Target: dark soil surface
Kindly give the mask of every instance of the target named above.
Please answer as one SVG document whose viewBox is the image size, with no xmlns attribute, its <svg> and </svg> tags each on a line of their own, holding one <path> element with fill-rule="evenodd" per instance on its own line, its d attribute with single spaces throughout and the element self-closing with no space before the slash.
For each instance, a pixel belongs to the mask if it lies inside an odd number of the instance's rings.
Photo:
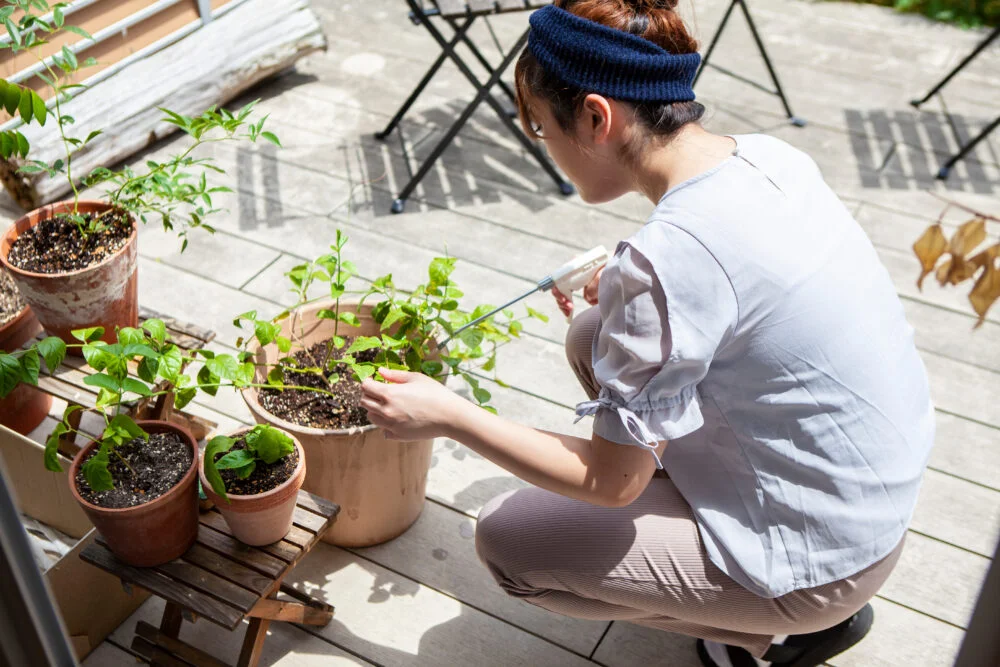
<svg viewBox="0 0 1000 667">
<path fill-rule="evenodd" d="M 69 272 L 83 269 L 100 262 L 112 255 L 125 245 L 132 232 L 132 223 L 125 213 L 116 212 L 106 215 L 102 222 L 107 226 L 101 231 L 83 237 L 75 223 L 62 217 L 43 221 L 20 236 L 12 245 L 8 258 L 10 264 L 22 270 L 45 274 Z M 90 221 L 94 215 L 89 213 L 82 216 Z"/>
<path fill-rule="evenodd" d="M 5 270 L 0 269 L 0 327 L 13 319 L 20 312 L 23 307 L 23 303 L 13 281 Z"/>
<path fill-rule="evenodd" d="M 281 390 L 266 388 L 260 391 L 260 403 L 269 413 L 298 425 L 317 428 L 338 429 L 368 425 L 367 412 L 359 405 L 362 394 L 360 384 L 354 378 L 352 373 L 341 367 L 339 381 L 333 385 L 331 390 L 336 396 L 301 390 Z M 328 341 L 322 341 L 314 345 L 308 350 L 301 350 L 294 355 L 294 359 L 303 367 L 324 367 L 328 359 Z M 322 378 L 314 374 L 284 370 L 284 384 L 321 388 L 327 388 Z M 373 349 L 353 355 L 359 361 L 373 361 L 378 351 Z M 354 339 L 349 337 L 341 350 L 333 349 L 332 358 L 339 358 Z"/>
<path fill-rule="evenodd" d="M 151 433 L 147 443 L 141 439 L 133 440 L 115 449 L 134 471 L 134 475 L 113 452 L 110 457 L 109 470 L 114 480 L 115 488 L 109 491 L 95 492 L 91 490 L 82 473 L 82 466 L 76 477 L 77 488 L 81 496 L 90 503 L 106 508 L 125 508 L 143 504 L 163 495 L 176 485 L 190 468 L 192 461 L 192 454 L 186 442 L 177 433 Z"/>
<path fill-rule="evenodd" d="M 240 479 L 234 470 L 219 470 L 228 495 L 251 495 L 260 494 L 275 488 L 290 478 L 295 470 L 298 462 L 298 453 L 297 449 L 289 455 L 269 465 L 258 460 L 253 473 L 245 479 Z M 239 439 L 230 451 L 245 449 L 245 443 Z"/>
</svg>

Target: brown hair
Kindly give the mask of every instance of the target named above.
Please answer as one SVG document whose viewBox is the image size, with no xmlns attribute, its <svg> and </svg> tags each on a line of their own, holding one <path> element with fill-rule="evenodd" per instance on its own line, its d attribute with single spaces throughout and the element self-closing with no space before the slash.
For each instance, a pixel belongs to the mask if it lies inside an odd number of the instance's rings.
<svg viewBox="0 0 1000 667">
<path fill-rule="evenodd" d="M 697 42 L 690 35 L 682 20 L 675 10 L 678 0 L 555 0 L 555 5 L 583 18 L 642 37 L 675 54 L 697 53 Z M 565 132 L 571 134 L 586 95 L 591 92 L 564 83 L 544 69 L 526 48 L 520 56 L 515 67 L 515 80 L 520 118 L 526 134 L 535 139 L 540 138 L 531 113 L 531 100 L 540 100 L 548 103 L 559 126 Z M 646 102 L 630 102 L 637 119 L 646 130 L 645 137 L 653 136 L 662 140 L 670 138 L 685 125 L 699 120 L 704 113 L 704 107 L 697 101 L 668 103 Z M 630 145 L 626 151 L 633 154 L 640 146 Z"/>
</svg>

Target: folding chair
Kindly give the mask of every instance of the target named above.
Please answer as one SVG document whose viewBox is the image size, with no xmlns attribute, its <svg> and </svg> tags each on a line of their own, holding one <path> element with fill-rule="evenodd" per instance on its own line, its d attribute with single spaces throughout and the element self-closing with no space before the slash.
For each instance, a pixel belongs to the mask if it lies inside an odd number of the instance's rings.
<svg viewBox="0 0 1000 667">
<path fill-rule="evenodd" d="M 996 39 L 1000 36 L 1000 25 L 975 48 L 971 53 L 926 94 L 923 98 L 912 100 L 911 105 L 918 109 L 923 104 L 936 94 L 981 53 Z M 1000 115 L 993 122 L 988 125 L 977 135 L 961 146 L 958 152 L 952 156 L 941 166 L 936 179 L 943 180 L 947 179 L 953 166 L 970 152 L 992 132 L 1000 125 Z M 956 142 L 962 144 L 956 132 Z"/>
<path fill-rule="evenodd" d="M 528 33 L 527 29 L 503 57 L 499 65 L 492 66 L 468 35 L 469 28 L 479 17 L 486 21 L 487 15 L 516 11 L 532 10 L 550 4 L 552 0 L 429 0 L 405 0 L 410 8 L 409 16 L 415 25 L 423 25 L 443 50 L 383 131 L 374 134 L 377 139 L 384 140 L 396 129 L 404 116 L 446 60 L 451 60 L 476 89 L 476 95 L 459 116 L 400 192 L 390 208 L 393 213 L 402 213 L 407 200 L 438 159 L 479 106 L 485 102 L 495 111 L 503 123 L 549 175 L 564 195 L 571 195 L 575 190 L 556 170 L 540 148 L 525 135 L 513 120 L 514 116 L 500 104 L 490 91 L 497 85 L 513 103 L 515 99 L 514 93 L 501 78 L 504 72 L 519 54 L 527 41 Z M 489 75 L 485 82 L 479 80 L 455 50 L 459 43 L 464 44 Z M 454 35 L 448 40 L 433 22 L 432 18 L 440 19 L 452 29 Z"/>
<path fill-rule="evenodd" d="M 757 28 L 753 20 L 745 0 L 732 0 L 702 60 L 702 64 L 695 77 L 693 85 L 697 82 L 706 67 L 710 66 L 717 71 L 779 98 L 782 104 L 790 123 L 797 127 L 805 127 L 806 121 L 793 113 Z M 710 59 L 731 16 L 738 4 L 745 18 L 755 43 L 767 69 L 774 86 L 773 90 L 764 86 L 759 83 L 718 65 L 710 64 Z"/>
</svg>

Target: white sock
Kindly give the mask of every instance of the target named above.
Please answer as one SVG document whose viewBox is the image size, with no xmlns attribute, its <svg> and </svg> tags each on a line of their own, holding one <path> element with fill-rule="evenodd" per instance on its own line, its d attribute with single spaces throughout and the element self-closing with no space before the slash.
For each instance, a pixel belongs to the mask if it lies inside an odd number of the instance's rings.
<svg viewBox="0 0 1000 667">
<path fill-rule="evenodd" d="M 704 642 L 706 650 L 710 658 L 715 662 L 718 667 L 733 667 L 732 663 L 729 658 L 727 646 L 721 643 L 705 640 Z M 767 667 L 771 663 L 755 657 L 756 662 L 759 667 Z M 783 642 L 784 637 L 780 638 Z"/>
</svg>

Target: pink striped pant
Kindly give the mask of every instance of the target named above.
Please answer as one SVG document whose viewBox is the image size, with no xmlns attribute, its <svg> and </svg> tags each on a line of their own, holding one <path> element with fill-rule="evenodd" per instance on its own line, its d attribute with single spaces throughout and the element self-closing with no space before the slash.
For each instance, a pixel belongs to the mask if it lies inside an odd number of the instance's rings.
<svg viewBox="0 0 1000 667">
<path fill-rule="evenodd" d="M 769 599 L 757 596 L 727 576 L 711 562 L 704 550 L 691 508 L 666 476 L 657 474 L 637 501 L 624 508 L 598 507 L 532 487 L 495 497 L 480 513 L 476 537 L 477 552 L 504 591 L 530 603 L 567 616 L 586 619 L 625 621 L 745 648 L 757 658 L 763 655 L 775 635 L 801 634 L 826 629 L 852 616 L 868 602 L 888 578 L 902 550 L 902 543 L 883 560 L 843 580 Z M 567 357 L 588 394 L 595 398 L 598 389 L 590 363 L 591 345 L 597 323 L 596 307 L 576 317 L 567 337 Z"/>
</svg>

